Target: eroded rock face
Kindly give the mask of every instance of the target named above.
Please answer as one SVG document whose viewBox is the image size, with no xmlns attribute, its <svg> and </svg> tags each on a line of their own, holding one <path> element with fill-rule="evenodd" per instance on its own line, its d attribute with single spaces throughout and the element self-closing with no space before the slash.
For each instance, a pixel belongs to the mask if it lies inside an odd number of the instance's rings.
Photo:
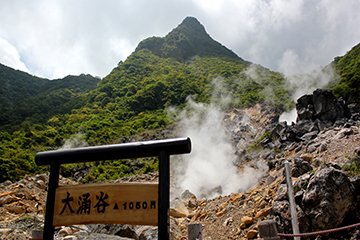
<svg viewBox="0 0 360 240">
<path fill-rule="evenodd" d="M 293 161 L 292 165 L 291 163 L 291 175 L 294 177 L 298 177 L 312 170 L 313 169 L 309 163 L 301 158 L 295 158 Z"/>
<path fill-rule="evenodd" d="M 323 165 L 311 178 L 303 197 L 302 203 L 306 213 L 312 221 L 313 230 L 328 229 L 336 227 L 343 221 L 351 206 L 354 198 L 354 188 L 346 174 L 340 170 Z"/>
</svg>

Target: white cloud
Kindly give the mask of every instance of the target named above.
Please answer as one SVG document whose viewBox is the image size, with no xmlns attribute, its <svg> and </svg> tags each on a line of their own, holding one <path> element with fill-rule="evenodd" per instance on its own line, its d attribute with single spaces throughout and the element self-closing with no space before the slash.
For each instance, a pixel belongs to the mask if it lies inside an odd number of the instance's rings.
<svg viewBox="0 0 360 240">
<path fill-rule="evenodd" d="M 271 8 L 272 6 L 273 17 L 279 22 L 293 20 L 300 20 L 303 14 L 302 12 L 303 10 L 304 0 L 274 0 L 270 2 Z"/>
<path fill-rule="evenodd" d="M 222 7 L 223 7 L 225 1 L 213 0 L 198 0 L 193 2 L 205 11 L 215 13 L 220 13 L 222 11 Z"/>
<path fill-rule="evenodd" d="M 291 0 L 230 0 L 216 1 L 194 0 L 180 0 L 168 1 L 160 0 L 148 1 L 144 0 L 134 1 L 78 1 L 60 0 L 48 1 L 32 0 L 34 1 L 20 0 L 16 1 L 2 1 L 0 11 L 0 37 L 7 40 L 18 52 L 21 60 L 32 74 L 52 78 L 62 77 L 71 74 L 89 73 L 103 77 L 121 60 L 125 60 L 141 40 L 153 36 L 164 36 L 179 24 L 186 16 L 194 16 L 204 25 L 208 33 L 216 40 L 231 49 L 241 57 L 274 70 L 280 70 L 280 62 L 290 51 L 297 55 L 297 60 L 305 69 L 330 63 L 335 56 L 343 55 L 360 41 L 360 32 L 356 30 L 360 21 L 360 2 L 356 0 L 337 1 L 333 0 Z"/>
<path fill-rule="evenodd" d="M 287 49 L 284 53 L 282 57 L 279 62 L 279 70 L 286 76 L 294 75 L 294 74 L 302 72 L 303 68 L 302 70 L 303 67 L 299 61 L 299 57 L 293 50 L 289 49 Z"/>
<path fill-rule="evenodd" d="M 5 65 L 7 66 L 11 66 L 12 68 L 26 72 L 29 72 L 24 63 L 21 61 L 20 56 L 20 55 L 14 46 L 4 39 L 0 38 L 0 62 Z"/>
<path fill-rule="evenodd" d="M 353 7 L 352 1 L 346 0 L 341 1 L 331 0 L 321 0 L 316 7 L 319 12 L 323 17 L 324 22 L 323 20 L 324 27 L 327 27 L 331 29 L 329 30 L 336 30 L 336 28 L 340 25 L 342 25 L 344 20 L 346 21 L 347 17 L 348 16 L 343 13 L 347 12 L 351 14 L 351 11 L 348 12 L 349 8 Z"/>
</svg>

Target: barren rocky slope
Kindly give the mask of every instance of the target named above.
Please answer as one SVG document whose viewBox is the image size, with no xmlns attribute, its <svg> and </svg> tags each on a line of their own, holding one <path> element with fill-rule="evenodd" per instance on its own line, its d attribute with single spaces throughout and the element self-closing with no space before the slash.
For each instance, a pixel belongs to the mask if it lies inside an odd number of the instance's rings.
<svg viewBox="0 0 360 240">
<path fill-rule="evenodd" d="M 203 227 L 203 239 L 250 239 L 257 238 L 258 231 L 257 224 L 264 219 L 273 219 L 277 222 L 279 233 L 291 233 L 291 222 L 284 169 L 285 160 L 290 162 L 300 227 L 300 231 L 305 233 L 345 226 L 360 222 L 358 201 L 360 194 L 360 146 L 359 111 L 352 105 L 328 99 L 329 92 L 315 91 L 313 95 L 309 95 L 297 102 L 297 109 L 300 113 L 296 124 L 278 123 L 278 116 L 281 109 L 276 109 L 260 104 L 248 109 L 232 109 L 226 114 L 224 121 L 228 132 L 232 137 L 232 143 L 237 154 L 236 165 L 241 173 L 245 166 L 256 167 L 256 162 L 263 161 L 267 163 L 268 169 L 259 182 L 244 192 L 235 192 L 229 195 L 222 195 L 209 199 L 197 197 L 189 191 L 184 191 L 182 195 L 171 202 L 171 239 L 179 239 L 186 234 L 186 226 L 191 223 L 201 223 Z M 29 239 L 30 229 L 41 228 L 43 223 L 48 175 L 28 176 L 16 183 L 6 182 L 0 184 L 0 239 Z M 57 231 L 56 239 L 157 239 L 156 227 L 142 226 L 92 225 L 67 227 Z M 339 232 L 318 236 L 308 237 L 308 239 L 360 239 L 359 228 L 354 228 Z M 157 181 L 158 173 L 130 177 L 116 181 Z M 62 177 L 60 184 L 75 184 L 77 183 Z M 172 187 L 176 187 L 176 182 L 173 178 Z"/>
</svg>

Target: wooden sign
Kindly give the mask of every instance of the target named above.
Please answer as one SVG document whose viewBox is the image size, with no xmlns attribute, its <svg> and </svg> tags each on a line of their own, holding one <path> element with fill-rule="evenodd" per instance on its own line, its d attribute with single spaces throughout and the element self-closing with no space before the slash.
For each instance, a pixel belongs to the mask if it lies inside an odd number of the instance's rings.
<svg viewBox="0 0 360 240">
<path fill-rule="evenodd" d="M 62 226 L 78 224 L 108 223 L 119 224 L 148 225 L 158 225 L 158 183 L 104 183 L 102 184 L 90 184 L 70 186 L 59 186 L 56 190 L 55 204 L 54 211 L 53 226 Z"/>
<path fill-rule="evenodd" d="M 54 238 L 54 231 L 56 226 L 76 224 L 97 223 L 132 224 L 137 225 L 158 225 L 158 239 L 170 239 L 169 223 L 170 181 L 170 155 L 189 153 L 191 152 L 191 143 L 190 138 L 178 138 L 119 144 L 107 145 L 72 149 L 41 152 L 37 153 L 35 157 L 35 161 L 38 166 L 43 166 L 50 165 L 49 184 L 46 205 L 46 210 L 43 239 L 49 240 Z M 159 156 L 159 184 L 99 184 L 71 186 L 59 186 L 60 168 L 61 164 L 111 160 L 150 157 Z"/>
</svg>

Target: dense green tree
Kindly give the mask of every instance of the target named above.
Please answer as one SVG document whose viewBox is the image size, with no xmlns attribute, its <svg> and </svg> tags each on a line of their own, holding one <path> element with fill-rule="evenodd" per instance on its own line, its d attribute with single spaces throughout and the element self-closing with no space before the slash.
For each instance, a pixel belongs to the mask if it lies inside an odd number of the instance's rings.
<svg viewBox="0 0 360 240">
<path fill-rule="evenodd" d="M 340 77 L 338 78 L 336 82 L 332 83 L 331 87 L 334 93 L 338 97 L 343 97 L 346 101 L 350 102 L 357 103 L 360 108 L 360 93 L 359 95 L 360 90 L 360 43 L 350 50 L 347 54 L 342 57 L 336 57 L 332 63 Z"/>
</svg>

